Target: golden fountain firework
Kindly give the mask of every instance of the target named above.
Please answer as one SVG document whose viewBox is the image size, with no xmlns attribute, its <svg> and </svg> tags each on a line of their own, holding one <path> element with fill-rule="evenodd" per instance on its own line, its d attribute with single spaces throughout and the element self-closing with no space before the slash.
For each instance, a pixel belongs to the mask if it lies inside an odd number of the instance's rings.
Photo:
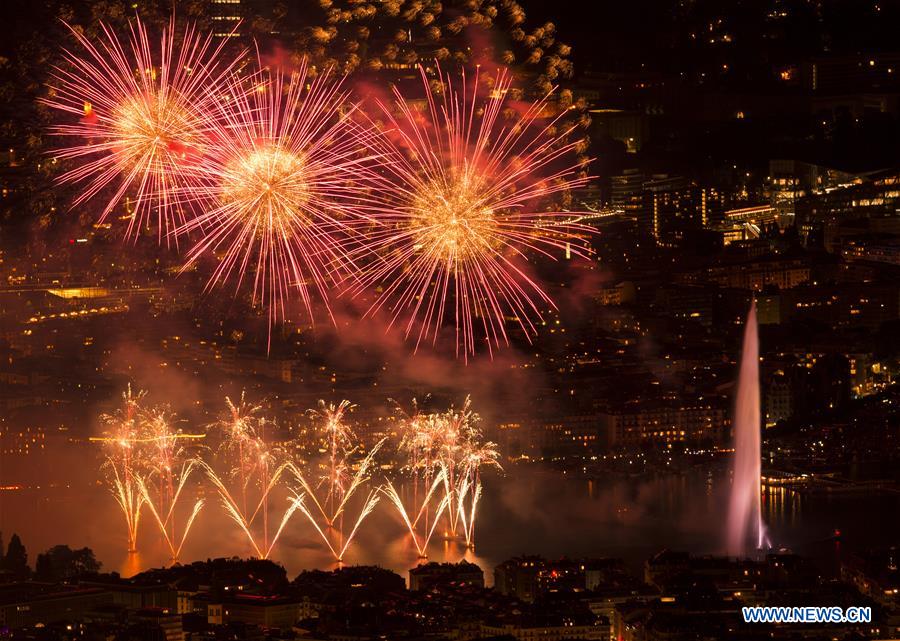
<svg viewBox="0 0 900 641">
<path fill-rule="evenodd" d="M 351 459 L 360 447 L 345 415 L 355 407 L 345 400 L 337 405 L 320 401 L 318 410 L 310 411 L 311 417 L 321 425 L 323 450 L 327 457 L 324 472 L 315 486 L 311 484 L 298 468 L 293 468 L 296 480 L 303 492 L 295 492 L 295 504 L 311 523 L 337 561 L 341 561 L 363 522 L 373 511 L 379 500 L 378 491 L 371 488 L 365 493 L 361 506 L 349 532 L 345 537 L 344 518 L 350 507 L 352 498 L 369 484 L 376 454 L 383 445 L 384 440 L 377 443 L 363 458 L 354 472 Z M 311 499 L 316 509 L 314 513 L 305 503 L 305 497 Z"/>
</svg>

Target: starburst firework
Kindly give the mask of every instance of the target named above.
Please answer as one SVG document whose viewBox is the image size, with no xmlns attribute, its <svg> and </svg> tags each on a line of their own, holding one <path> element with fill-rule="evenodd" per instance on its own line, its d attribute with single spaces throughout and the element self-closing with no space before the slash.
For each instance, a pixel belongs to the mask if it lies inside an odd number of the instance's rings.
<svg viewBox="0 0 900 641">
<path fill-rule="evenodd" d="M 506 71 L 499 71 L 489 96 L 481 95 L 478 75 L 469 83 L 464 75 L 458 88 L 438 70 L 439 78 L 432 84 L 425 69 L 420 69 L 428 100 L 423 114 L 395 88 L 395 105 L 380 105 L 395 136 L 383 138 L 392 148 L 385 153 L 400 202 L 381 216 L 382 225 L 370 231 L 366 251 L 380 252 L 381 260 L 372 262 L 354 292 L 376 284 L 383 288 L 369 312 L 389 308 L 394 323 L 405 317 L 405 335 L 415 335 L 417 345 L 430 336 L 435 342 L 443 324 L 449 321 L 455 324 L 457 354 L 472 355 L 481 339 L 491 348 L 508 342 L 505 320 L 511 316 L 528 337 L 535 333 L 535 322 L 542 318 L 541 306 L 554 304 L 540 283 L 527 272 L 528 254 L 585 253 L 582 237 L 591 230 L 574 222 L 570 213 L 544 210 L 556 196 L 583 184 L 586 179 L 579 176 L 580 164 L 565 164 L 578 143 L 565 141 L 567 132 L 556 132 L 561 115 L 544 118 L 550 107 L 547 98 L 529 105 L 519 113 L 504 104 L 511 83 Z"/>
<path fill-rule="evenodd" d="M 203 38 L 192 27 L 178 34 L 173 20 L 163 32 L 157 49 L 143 23 L 137 18 L 130 26 L 130 37 L 123 44 L 109 25 L 101 25 L 103 36 L 96 44 L 74 28 L 69 27 L 84 55 L 65 50 L 65 64 L 54 69 L 50 96 L 43 102 L 78 119 L 54 127 L 52 133 L 78 142 L 54 151 L 57 158 L 72 160 L 77 165 L 60 176 L 60 181 L 84 185 L 73 205 L 83 204 L 109 188 L 113 192 L 100 214 L 101 223 L 128 197 L 126 238 L 134 240 L 145 227 L 156 226 L 159 241 L 177 242 L 177 230 L 187 221 L 189 209 L 178 199 L 178 191 L 191 181 L 198 158 L 205 153 L 206 137 L 215 127 L 212 111 L 222 92 L 222 81 L 242 57 L 228 59 L 221 53 L 226 39 L 214 46 L 211 34 Z"/>
<path fill-rule="evenodd" d="M 221 122 L 199 174 L 201 183 L 184 190 L 184 199 L 202 201 L 204 213 L 185 224 L 184 231 L 200 230 L 202 237 L 189 253 L 185 268 L 192 267 L 206 254 L 218 254 L 219 261 L 208 281 L 207 289 L 234 279 L 239 290 L 245 278 L 252 280 L 252 301 L 268 310 L 269 324 L 286 317 L 286 303 L 296 295 L 312 320 L 314 297 L 328 305 L 328 286 L 354 272 L 347 251 L 347 239 L 379 206 L 383 182 L 372 166 L 376 159 L 367 142 L 373 131 L 350 118 L 354 108 L 346 104 L 347 96 L 340 79 L 335 80 L 326 72 L 310 78 L 305 63 L 291 76 L 276 70 L 265 70 L 251 78 L 232 77 L 234 99 L 221 104 L 218 117 Z M 245 91 L 248 84 L 255 86 L 253 91 Z"/>
</svg>

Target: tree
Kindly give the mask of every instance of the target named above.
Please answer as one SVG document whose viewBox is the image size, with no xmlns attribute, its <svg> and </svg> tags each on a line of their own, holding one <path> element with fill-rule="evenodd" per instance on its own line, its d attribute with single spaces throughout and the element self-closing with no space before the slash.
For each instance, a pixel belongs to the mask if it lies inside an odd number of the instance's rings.
<svg viewBox="0 0 900 641">
<path fill-rule="evenodd" d="M 66 545 L 58 545 L 37 556 L 35 568 L 35 574 L 38 579 L 46 581 L 62 581 L 80 575 L 98 572 L 102 564 L 97 561 L 92 550 L 86 547 L 79 549 L 73 550 Z"/>
<path fill-rule="evenodd" d="M 14 533 L 11 538 L 5 555 L 2 561 L 2 568 L 13 574 L 16 578 L 26 578 L 30 572 L 27 561 L 27 552 L 18 535 Z"/>
</svg>

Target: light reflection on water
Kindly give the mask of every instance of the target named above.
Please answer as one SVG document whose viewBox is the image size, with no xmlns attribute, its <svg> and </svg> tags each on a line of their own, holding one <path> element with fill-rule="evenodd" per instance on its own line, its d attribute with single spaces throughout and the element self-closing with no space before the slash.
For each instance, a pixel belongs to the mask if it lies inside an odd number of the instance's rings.
<svg viewBox="0 0 900 641">
<path fill-rule="evenodd" d="M 698 553 L 722 553 L 729 478 L 726 472 L 699 471 L 648 478 L 625 478 L 613 481 L 586 481 L 552 473 L 512 469 L 504 476 L 491 475 L 485 479 L 486 491 L 479 508 L 475 550 L 468 550 L 461 543 L 435 537 L 429 549 L 430 561 L 457 561 L 463 558 L 483 566 L 490 584 L 494 565 L 517 554 L 540 554 L 548 557 L 621 556 L 636 570 L 650 554 L 667 547 Z M 149 519 L 142 523 L 139 554 L 126 555 L 123 528 L 113 500 L 101 485 L 66 490 L 48 489 L 0 494 L 0 529 L 8 538 L 14 531 L 20 534 L 33 560 L 40 551 L 59 543 L 93 548 L 107 570 L 116 570 L 127 576 L 141 569 L 168 564 L 168 553 Z M 900 496 L 804 496 L 784 488 L 772 488 L 763 495 L 763 513 L 774 544 L 821 558 L 832 568 L 837 545 L 830 538 L 835 530 L 841 530 L 844 549 L 887 544 L 900 538 Z M 404 575 L 419 562 L 416 549 L 391 505 L 384 499 L 365 523 L 345 556 L 345 564 L 380 564 Z M 249 545 L 220 511 L 215 498 L 210 495 L 181 556 L 186 560 L 250 554 Z M 311 526 L 296 514 L 271 556 L 286 567 L 290 577 L 304 569 L 337 567 Z M 272 505 L 283 505 L 284 497 L 275 497 Z"/>
</svg>

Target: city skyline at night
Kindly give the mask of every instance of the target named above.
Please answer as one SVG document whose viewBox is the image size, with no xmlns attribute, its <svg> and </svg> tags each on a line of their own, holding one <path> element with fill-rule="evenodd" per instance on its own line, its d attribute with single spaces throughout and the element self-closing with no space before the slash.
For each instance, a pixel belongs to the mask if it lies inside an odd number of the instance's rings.
<svg viewBox="0 0 900 641">
<path fill-rule="evenodd" d="M 0 29 L 0 637 L 46 641 L 153 641 L 393 639 L 887 639 L 900 637 L 900 49 L 900 3 L 893 0 L 638 0 L 626 4 L 522 0 L 37 0 L 3 7 Z M 752 623 L 745 613 L 756 606 L 835 607 L 847 617 L 839 623 Z"/>
</svg>

